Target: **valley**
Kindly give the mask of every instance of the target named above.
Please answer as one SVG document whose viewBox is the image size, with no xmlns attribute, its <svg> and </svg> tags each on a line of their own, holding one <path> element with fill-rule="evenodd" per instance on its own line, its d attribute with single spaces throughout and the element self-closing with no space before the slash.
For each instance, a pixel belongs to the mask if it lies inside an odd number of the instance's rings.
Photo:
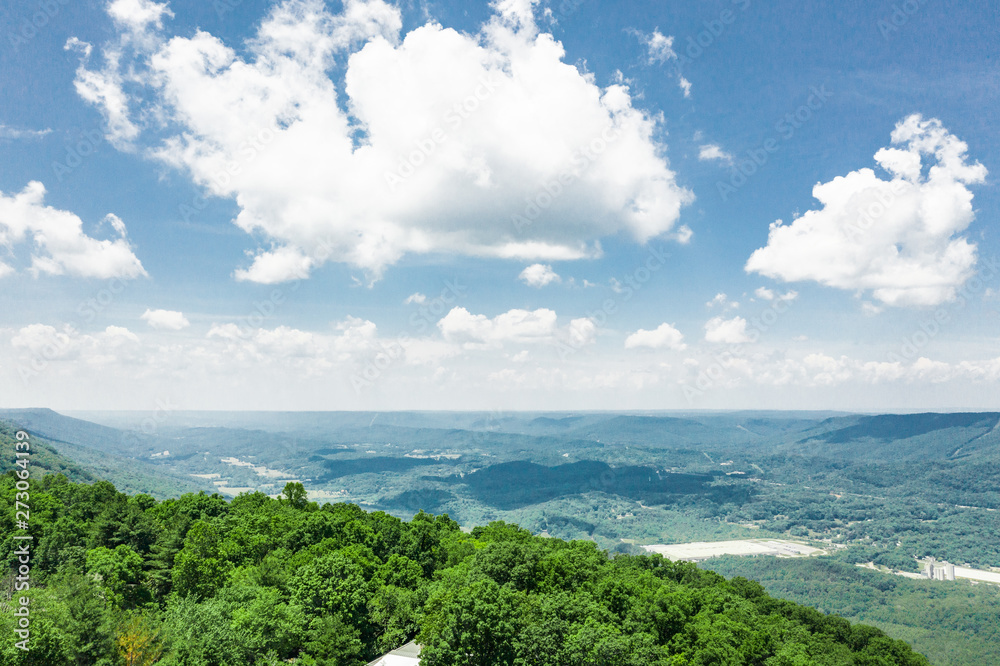
<svg viewBox="0 0 1000 666">
<path fill-rule="evenodd" d="M 842 582 L 859 575 L 874 588 L 931 585 L 947 598 L 998 575 L 990 570 L 1000 566 L 1000 515 L 998 414 L 853 415 L 830 413 L 443 413 L 171 413 L 152 435 L 141 432 L 142 413 L 58 413 L 47 410 L 7 410 L 0 418 L 30 430 L 53 456 L 52 468 L 83 480 L 105 478 L 126 491 L 164 499 L 195 490 L 231 498 L 254 491 L 278 498 L 287 482 L 300 482 L 313 501 L 352 504 L 407 519 L 420 512 L 447 514 L 466 531 L 497 521 L 517 524 L 542 537 L 589 540 L 610 553 L 658 552 L 674 560 L 697 560 L 700 566 L 757 579 L 772 593 L 894 630 L 919 647 L 924 627 L 906 625 L 905 611 L 872 613 L 884 603 L 875 592 L 847 607 L 834 605 L 814 585 L 835 571 Z M 889 572 L 917 578 L 923 558 L 955 562 L 958 582 L 909 580 Z M 776 574 L 790 566 L 805 577 L 779 585 Z M 955 652 L 935 664 L 974 664 L 974 659 Z M 985 650 L 1000 646 L 1000 639 L 978 637 L 972 643 Z M 990 584 L 974 598 L 991 599 Z"/>
</svg>

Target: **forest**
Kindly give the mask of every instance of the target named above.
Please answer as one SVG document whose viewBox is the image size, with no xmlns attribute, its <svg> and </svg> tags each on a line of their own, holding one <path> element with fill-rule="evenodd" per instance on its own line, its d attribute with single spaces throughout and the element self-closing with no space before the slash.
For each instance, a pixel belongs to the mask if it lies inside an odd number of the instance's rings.
<svg viewBox="0 0 1000 666">
<path fill-rule="evenodd" d="M 908 642 L 938 666 L 980 666 L 993 663 L 1000 652 L 1000 626 L 997 621 L 997 610 L 1000 605 L 1000 587 L 961 580 L 953 581 L 915 580 L 858 567 L 832 558 L 785 559 L 725 556 L 705 561 L 699 565 L 728 577 L 742 576 L 760 583 L 770 594 L 860 622 L 876 626 Z M 853 554 L 844 559 L 856 559 Z"/>
<path fill-rule="evenodd" d="M 418 513 L 409 521 L 346 503 L 322 504 L 310 501 L 302 484 L 288 483 L 278 499 L 253 491 L 229 501 L 217 494 L 191 493 L 161 501 L 145 494 L 125 495 L 108 482 L 74 483 L 59 472 L 30 481 L 32 555 L 30 652 L 16 649 L 11 615 L 13 575 L 6 579 L 0 659 L 6 665 L 235 666 L 291 662 L 305 666 L 358 666 L 414 638 L 423 646 L 421 663 L 429 666 L 474 665 L 640 665 L 879 666 L 928 664 L 925 658 L 880 630 L 769 596 L 759 584 L 738 577 L 730 580 L 687 563 L 673 563 L 658 556 L 610 555 L 592 542 L 542 538 L 512 524 L 496 522 L 464 532 L 449 516 Z M 15 474 L 0 476 L 0 554 L 9 572 L 14 564 Z"/>
</svg>

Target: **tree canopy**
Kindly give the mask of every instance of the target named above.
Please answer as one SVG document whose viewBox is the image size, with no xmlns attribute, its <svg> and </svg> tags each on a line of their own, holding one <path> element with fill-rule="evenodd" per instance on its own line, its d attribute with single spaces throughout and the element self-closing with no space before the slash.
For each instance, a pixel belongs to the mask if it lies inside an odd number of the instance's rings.
<svg viewBox="0 0 1000 666">
<path fill-rule="evenodd" d="M 34 538 L 31 652 L 15 649 L 10 613 L 5 613 L 0 643 L 0 665 L 242 666 L 293 661 L 304 666 L 359 666 L 414 638 L 424 646 L 420 662 L 426 666 L 491 665 L 629 666 L 634 665 L 859 666 L 926 665 L 926 659 L 879 630 L 768 596 L 760 585 L 742 578 L 726 579 L 688 563 L 674 563 L 659 556 L 609 555 L 591 542 L 540 538 L 514 525 L 497 522 L 464 533 L 452 518 L 419 512 L 409 522 L 379 511 L 367 512 L 355 505 L 311 503 L 302 484 L 289 484 L 279 499 L 248 492 L 228 502 L 219 495 L 191 494 L 160 502 L 146 495 L 126 496 L 106 482 L 72 483 L 59 474 L 31 482 L 31 533 Z M 0 554 L 10 572 L 14 564 L 14 477 L 0 477 Z"/>
</svg>

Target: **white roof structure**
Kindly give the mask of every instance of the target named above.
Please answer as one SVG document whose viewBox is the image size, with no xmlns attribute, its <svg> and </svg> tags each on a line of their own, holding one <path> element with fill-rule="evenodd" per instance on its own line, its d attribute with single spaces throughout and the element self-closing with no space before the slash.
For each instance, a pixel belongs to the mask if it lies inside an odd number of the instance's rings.
<svg viewBox="0 0 1000 666">
<path fill-rule="evenodd" d="M 366 666 L 418 666 L 420 662 L 419 656 L 421 647 L 412 641 L 371 662 Z"/>
<path fill-rule="evenodd" d="M 699 561 L 727 554 L 746 556 L 768 555 L 782 557 L 790 557 L 809 556 L 822 550 L 807 545 L 785 540 L 766 539 L 711 542 L 698 542 L 668 545 L 648 545 L 642 547 L 649 552 L 658 553 L 671 560 Z"/>
</svg>

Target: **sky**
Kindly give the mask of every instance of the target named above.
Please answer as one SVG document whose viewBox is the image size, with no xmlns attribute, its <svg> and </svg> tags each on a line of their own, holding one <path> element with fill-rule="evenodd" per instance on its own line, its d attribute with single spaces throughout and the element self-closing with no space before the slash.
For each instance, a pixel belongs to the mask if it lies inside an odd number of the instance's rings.
<svg viewBox="0 0 1000 666">
<path fill-rule="evenodd" d="M 997 14 L 993 2 L 724 0 L 690 2 L 322 0 L 31 0 L 0 6 L 0 406 L 64 409 L 433 410 L 573 410 L 824 409 L 872 412 L 1000 409 L 1000 192 L 1000 70 Z"/>
</svg>

